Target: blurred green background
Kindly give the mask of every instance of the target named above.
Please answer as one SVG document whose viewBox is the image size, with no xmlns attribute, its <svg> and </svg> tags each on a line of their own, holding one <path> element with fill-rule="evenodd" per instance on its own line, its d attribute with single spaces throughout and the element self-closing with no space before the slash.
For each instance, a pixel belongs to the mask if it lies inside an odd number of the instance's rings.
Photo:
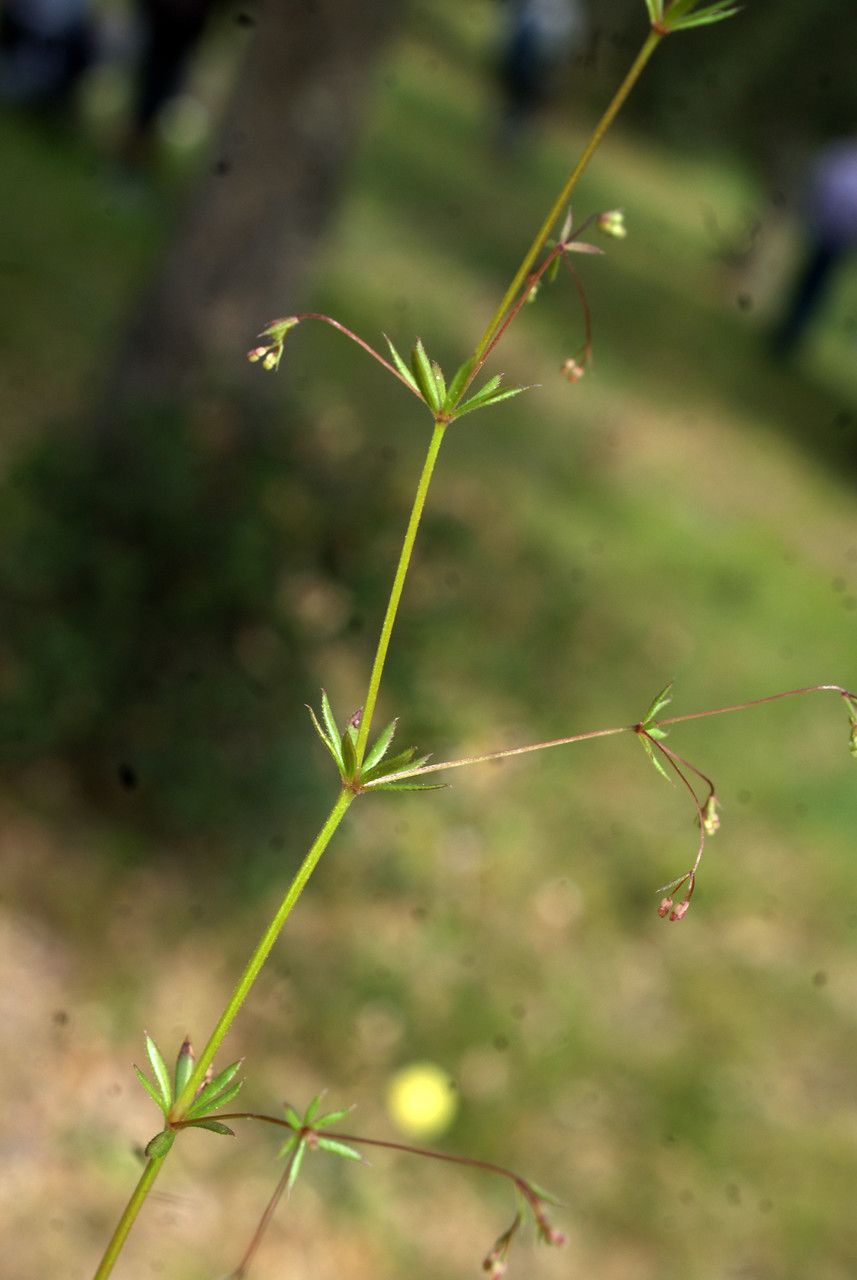
<svg viewBox="0 0 857 1280">
<path fill-rule="evenodd" d="M 343 720 L 359 703 L 429 424 L 402 387 L 323 325 L 293 332 L 277 378 L 244 368 L 243 347 L 168 403 L 108 401 L 133 351 L 123 339 L 200 183 L 221 164 L 216 121 L 240 72 L 247 5 L 222 10 L 195 61 L 189 87 L 214 124 L 161 137 L 154 170 L 128 174 L 111 157 L 124 105 L 122 74 L 100 72 L 85 85 L 75 126 L 7 110 L 0 135 L 4 198 L 4 409 L 0 514 L 0 703 L 4 1101 L 0 1205 L 7 1273 L 18 1280 L 91 1275 L 158 1118 L 131 1075 L 146 1029 L 173 1052 L 187 1031 L 203 1042 L 242 963 L 336 791 L 303 707 L 324 685 Z M 845 714 L 830 694 L 676 727 L 669 743 L 715 778 L 724 826 L 707 850 L 692 911 L 680 927 L 657 919 L 657 888 L 690 865 L 696 836 L 687 798 L 658 778 L 633 740 L 618 738 L 457 773 L 444 793 L 360 800 L 329 850 L 228 1041 L 228 1059 L 247 1054 L 246 1107 L 273 1110 L 327 1088 L 331 1105 L 355 1104 L 352 1131 L 401 1138 L 384 1100 L 398 1069 L 428 1059 L 452 1077 L 458 1111 L 437 1145 L 515 1167 L 558 1195 L 565 1250 L 515 1246 L 511 1275 L 609 1280 L 844 1280 L 857 1270 L 852 1204 L 857 1165 L 857 885 L 852 860 L 857 801 Z M 449 431 L 403 604 L 381 702 L 403 737 L 442 759 L 635 720 L 665 681 L 676 679 L 675 714 L 819 682 L 854 683 L 857 592 L 857 272 L 852 261 L 795 363 L 772 364 L 766 344 L 802 243 L 791 194 L 814 146 L 855 126 L 854 78 L 838 62 L 854 23 L 829 4 L 809 39 L 802 5 L 774 27 L 761 7 L 668 46 L 578 190 L 574 213 L 622 207 L 630 236 L 580 267 L 594 323 L 594 368 L 574 387 L 558 371 L 583 340 L 576 297 L 561 279 L 514 325 L 495 366 L 534 390 Z M 330 312 L 375 343 L 386 330 L 405 349 L 418 333 L 446 367 L 467 356 L 643 29 L 643 3 L 590 13 L 590 40 L 520 148 L 497 146 L 497 5 L 439 0 L 397 13 L 375 55 L 359 133 L 297 299 L 279 305 Z M 513 1213 L 509 1195 L 480 1176 L 376 1154 L 369 1170 L 313 1158 L 251 1273 L 262 1277 L 470 1276 Z M 235 1265 L 278 1174 L 271 1135 L 243 1130 L 238 1143 L 192 1133 L 177 1146 L 115 1274 L 204 1280 Z"/>
</svg>

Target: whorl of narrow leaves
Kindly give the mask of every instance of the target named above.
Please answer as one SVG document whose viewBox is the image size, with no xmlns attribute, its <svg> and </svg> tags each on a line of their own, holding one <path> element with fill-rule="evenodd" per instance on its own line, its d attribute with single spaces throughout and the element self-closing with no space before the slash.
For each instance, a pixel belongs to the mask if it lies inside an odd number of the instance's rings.
<svg viewBox="0 0 857 1280">
<path fill-rule="evenodd" d="M 351 718 L 343 732 L 339 731 L 326 692 L 322 689 L 321 720 L 311 707 L 307 708 L 316 731 L 335 762 L 343 785 L 356 793 L 365 790 L 384 791 L 427 790 L 438 789 L 444 784 L 429 784 L 408 780 L 386 783 L 384 779 L 408 768 L 418 769 L 428 761 L 429 755 L 417 756 L 415 747 L 410 747 L 391 757 L 387 755 L 399 721 L 393 719 L 380 733 L 368 750 L 362 765 L 358 770 L 355 751 L 358 734 L 359 715 Z"/>
<path fill-rule="evenodd" d="M 697 8 L 698 0 L 676 0 L 672 3 L 668 0 L 645 0 L 650 22 L 655 29 L 667 34 L 719 22 L 732 16 L 739 12 L 740 6 L 729 0 L 717 0 L 713 3 L 702 8 Z"/>
<path fill-rule="evenodd" d="M 221 1122 L 211 1118 L 211 1112 L 228 1104 L 237 1094 L 244 1081 L 234 1080 L 241 1065 L 241 1060 L 230 1065 L 201 1087 L 184 1116 L 171 1118 L 174 1097 L 178 1098 L 191 1076 L 196 1060 L 189 1037 L 184 1040 L 177 1057 L 172 1081 L 162 1054 L 152 1038 L 146 1033 L 146 1048 L 154 1079 L 154 1083 L 135 1065 L 134 1070 L 140 1083 L 162 1112 L 169 1125 L 154 1137 L 145 1148 L 146 1155 L 152 1158 L 161 1158 L 167 1154 L 174 1142 L 177 1128 L 203 1128 L 222 1135 L 234 1136 L 234 1131 Z"/>
<path fill-rule="evenodd" d="M 430 359 L 421 340 L 417 340 L 412 350 L 410 367 L 402 358 L 389 337 L 384 334 L 393 363 L 400 376 L 419 394 L 436 419 L 451 422 L 468 413 L 517 395 L 528 388 L 500 388 L 502 375 L 494 375 L 471 397 L 458 404 L 476 368 L 475 358 L 468 359 L 458 368 L 447 386 L 445 376 L 438 362 Z"/>
<path fill-rule="evenodd" d="M 640 742 L 654 767 L 668 782 L 673 783 L 673 779 L 667 771 L 660 758 L 659 753 L 655 751 L 652 740 L 658 741 L 666 738 L 667 732 L 657 724 L 657 716 L 672 700 L 672 682 L 670 682 L 656 695 L 643 718 L 636 727 L 637 735 Z"/>
<path fill-rule="evenodd" d="M 343 1158 L 365 1163 L 364 1157 L 350 1145 L 320 1132 L 341 1121 L 349 1113 L 350 1108 L 338 1109 L 319 1115 L 318 1113 L 324 1094 L 319 1094 L 311 1101 L 302 1118 L 289 1103 L 284 1106 L 284 1117 L 294 1131 L 280 1148 L 276 1157 L 291 1159 L 285 1187 L 289 1193 L 297 1180 L 307 1149 L 318 1149 Z"/>
</svg>

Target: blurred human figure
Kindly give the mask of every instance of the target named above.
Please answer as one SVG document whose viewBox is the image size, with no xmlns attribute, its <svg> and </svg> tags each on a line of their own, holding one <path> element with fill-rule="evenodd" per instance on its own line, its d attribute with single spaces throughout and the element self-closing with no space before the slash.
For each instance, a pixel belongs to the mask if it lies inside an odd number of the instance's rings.
<svg viewBox="0 0 857 1280">
<path fill-rule="evenodd" d="M 89 14 L 89 0 L 6 0 L 0 12 L 0 99 L 19 104 L 62 108 L 67 106 L 75 87 L 94 56 L 95 38 L 92 20 Z"/>
<path fill-rule="evenodd" d="M 133 164 L 144 161 L 151 146 L 153 126 L 162 108 L 179 90 L 191 56 L 204 31 L 208 18 L 219 0 L 136 0 L 142 31 L 141 49 L 133 102 L 133 118 L 125 149 L 126 159 Z"/>
<path fill-rule="evenodd" d="M 805 208 L 805 220 L 808 243 L 803 263 L 798 273 L 782 317 L 774 330 L 772 347 L 775 357 L 785 361 L 796 350 L 827 295 L 840 264 L 857 245 L 857 136 L 835 142 L 822 152 L 811 174 Z"/>
<path fill-rule="evenodd" d="M 585 31 L 585 18 L 578 0 L 507 0 L 508 26 L 500 57 L 499 72 L 504 101 L 501 142 L 509 146 L 517 141 L 539 109 L 549 99 L 556 87 L 559 72 L 574 47 L 582 41 Z"/>
</svg>

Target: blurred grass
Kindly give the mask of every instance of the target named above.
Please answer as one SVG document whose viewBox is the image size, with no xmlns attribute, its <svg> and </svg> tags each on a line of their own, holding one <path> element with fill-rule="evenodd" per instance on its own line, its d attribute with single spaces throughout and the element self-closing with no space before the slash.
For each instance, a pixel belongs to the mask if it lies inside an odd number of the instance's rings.
<svg viewBox="0 0 857 1280">
<path fill-rule="evenodd" d="M 272 1108 L 329 1087 L 332 1104 L 357 1102 L 354 1131 L 385 1132 L 385 1081 L 401 1063 L 430 1058 L 452 1073 L 462 1098 L 449 1146 L 520 1167 L 563 1198 L 568 1250 L 514 1258 L 512 1275 L 595 1275 L 601 1280 L 851 1277 L 857 1263 L 850 1194 L 857 1168 L 855 881 L 851 840 L 857 808 L 844 714 L 821 695 L 674 729 L 670 743 L 714 776 L 724 805 L 724 828 L 709 847 L 691 914 L 679 929 L 657 920 L 655 887 L 686 868 L 695 847 L 692 814 L 628 740 L 611 740 L 460 774 L 440 797 L 385 797 L 352 810 L 230 1040 L 230 1054 L 248 1053 L 247 1105 Z M 581 339 L 573 294 L 558 285 L 520 318 L 497 365 L 538 389 L 449 433 L 392 655 L 382 713 L 402 715 L 402 734 L 442 757 L 633 720 L 667 678 L 676 678 L 676 713 L 818 681 L 853 682 L 857 557 L 854 481 L 857 376 L 841 320 L 855 304 L 855 275 L 842 281 L 837 313 L 794 373 L 768 367 L 762 331 L 775 291 L 742 309 L 746 281 L 720 262 L 705 211 L 732 227 L 758 199 L 750 177 L 725 155 L 680 155 L 619 131 L 581 188 L 576 208 L 624 207 L 631 237 L 581 268 L 595 319 L 596 368 L 572 388 L 556 372 Z M 156 1120 L 124 1065 L 139 1054 L 144 1024 L 164 1045 L 208 1028 L 277 888 L 297 857 L 301 835 L 320 822 L 331 781 L 299 707 L 323 681 L 343 715 L 356 705 L 427 429 L 403 391 L 332 334 L 306 326 L 293 335 L 280 376 L 284 433 L 309 431 L 306 517 L 321 526 L 317 502 L 353 505 L 355 477 L 373 477 L 372 524 L 317 582 L 345 602 L 340 623 L 308 628 L 298 643 L 307 683 L 284 691 L 283 760 L 303 759 L 304 806 L 246 813 L 246 838 L 225 862 L 216 831 L 145 856 L 145 827 L 86 809 L 55 756 L 29 766 L 38 783 L 4 799 L 5 930 L 13 965 L 5 996 L 8 1044 L 28 1043 L 26 1063 L 6 1060 L 7 1094 L 23 1123 L 7 1132 L 5 1219 L 14 1276 L 85 1275 L 134 1176 L 133 1143 L 148 1138 Z M 476 56 L 490 16 L 482 6 L 449 7 L 442 40 L 423 30 L 401 41 L 388 62 L 336 231 L 320 261 L 312 300 L 372 339 L 383 327 L 402 345 L 419 332 L 434 355 L 451 364 L 472 345 L 587 126 L 556 122 L 516 160 L 494 154 L 488 89 Z M 15 390 L 8 439 L 20 451 L 24 427 L 46 436 L 97 380 L 126 291 L 139 279 L 160 233 L 152 211 L 105 212 L 104 177 L 16 124 L 0 140 L 27 191 L 8 258 L 29 264 L 6 335 Z M 472 1274 L 511 1207 L 477 1179 L 376 1157 L 371 1171 L 330 1168 L 319 1159 L 280 1217 L 257 1274 L 451 1277 Z M 130 1245 L 123 1276 L 209 1277 L 233 1264 L 275 1178 L 264 1136 L 232 1145 L 195 1135 L 180 1147 Z M 68 336 L 47 376 L 31 356 L 48 313 Z M 53 207 L 58 178 L 72 191 L 65 211 L 36 242 L 26 211 Z M 99 245 L 93 272 L 71 272 L 82 243 Z M 271 461 L 268 485 L 296 481 Z M 38 1067 L 50 1078 L 50 1102 L 37 1091 Z"/>
</svg>

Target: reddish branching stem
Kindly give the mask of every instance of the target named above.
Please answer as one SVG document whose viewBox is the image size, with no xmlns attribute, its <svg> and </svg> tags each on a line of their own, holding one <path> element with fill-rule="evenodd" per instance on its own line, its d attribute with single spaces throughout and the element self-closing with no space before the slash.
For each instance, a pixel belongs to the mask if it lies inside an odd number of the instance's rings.
<svg viewBox="0 0 857 1280">
<path fill-rule="evenodd" d="M 565 1243 L 565 1235 L 554 1228 L 548 1219 L 545 1196 L 526 1179 L 512 1170 L 493 1162 L 384 1139 L 378 1139 L 331 1130 L 318 1129 L 305 1125 L 298 1129 L 286 1119 L 264 1113 L 239 1112 L 222 1114 L 222 1121 L 254 1120 L 283 1128 L 297 1134 L 312 1148 L 320 1138 L 329 1138 L 356 1147 L 371 1147 L 457 1165 L 486 1172 L 510 1182 L 531 1213 L 540 1239 L 547 1243 L 559 1246 Z M 229 1280 L 243 1280 L 279 1202 L 287 1188 L 293 1153 L 268 1203 L 246 1252 L 238 1266 L 230 1275 Z M 503 1261 L 519 1224 L 518 1216 L 511 1229 L 500 1237 L 486 1260 L 486 1271 L 489 1259 L 502 1253 Z M 503 1274 L 495 1269 L 495 1275 Z"/>
</svg>

